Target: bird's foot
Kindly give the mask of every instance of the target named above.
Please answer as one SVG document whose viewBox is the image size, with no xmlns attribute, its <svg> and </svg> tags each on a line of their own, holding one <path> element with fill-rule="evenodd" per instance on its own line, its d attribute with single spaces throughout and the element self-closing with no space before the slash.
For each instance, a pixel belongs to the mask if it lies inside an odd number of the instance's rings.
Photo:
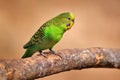
<svg viewBox="0 0 120 80">
<path fill-rule="evenodd" d="M 61 58 L 62 58 L 61 55 L 55 53 L 55 51 L 51 49 L 49 49 L 51 53 L 56 55 L 60 57 Z"/>
<path fill-rule="evenodd" d="M 49 49 L 51 53 L 55 54 L 55 51 L 51 49 Z"/>
<path fill-rule="evenodd" d="M 46 58 L 48 57 L 40 50 L 38 56 L 42 55 L 43 56 Z"/>
</svg>

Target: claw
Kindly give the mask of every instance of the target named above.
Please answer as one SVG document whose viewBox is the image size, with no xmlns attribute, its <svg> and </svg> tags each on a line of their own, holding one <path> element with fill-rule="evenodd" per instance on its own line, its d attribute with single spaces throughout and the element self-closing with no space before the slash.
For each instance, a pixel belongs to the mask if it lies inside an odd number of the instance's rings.
<svg viewBox="0 0 120 80">
<path fill-rule="evenodd" d="M 50 50 L 49 48 L 50 52 L 60 57 L 61 59 L 62 57 L 60 55 L 55 53 L 55 51 L 50 48 Z"/>
<path fill-rule="evenodd" d="M 40 54 L 38 55 L 41 55 L 45 57 L 46 59 L 47 57 L 40 49 L 39 52 Z"/>
<path fill-rule="evenodd" d="M 51 53 L 55 54 L 55 51 L 51 49 L 49 49 Z"/>
</svg>

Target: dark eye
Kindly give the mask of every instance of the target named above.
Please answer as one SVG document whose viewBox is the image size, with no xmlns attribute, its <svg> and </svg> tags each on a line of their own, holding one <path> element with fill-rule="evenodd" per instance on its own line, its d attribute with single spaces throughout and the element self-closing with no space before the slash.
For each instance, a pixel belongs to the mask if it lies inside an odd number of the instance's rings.
<svg viewBox="0 0 120 80">
<path fill-rule="evenodd" d="M 68 18 L 68 20 L 71 20 L 71 18 Z"/>
</svg>

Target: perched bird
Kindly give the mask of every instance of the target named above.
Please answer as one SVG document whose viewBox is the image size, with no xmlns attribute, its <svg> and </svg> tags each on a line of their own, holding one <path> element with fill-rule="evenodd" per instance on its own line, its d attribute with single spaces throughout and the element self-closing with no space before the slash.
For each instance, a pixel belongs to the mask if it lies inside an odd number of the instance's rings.
<svg viewBox="0 0 120 80">
<path fill-rule="evenodd" d="M 24 45 L 24 49 L 26 49 L 26 51 L 24 55 L 23 54 L 22 58 L 31 57 L 35 52 L 39 51 L 40 53 L 41 54 L 45 54 L 41 52 L 43 51 L 42 50 L 48 49 L 53 52 L 53 51 L 52 49 L 55 44 L 59 41 L 60 41 L 64 33 L 72 27 L 74 23 L 74 18 L 75 20 L 73 13 L 69 12 L 64 12 L 66 13 L 62 13 L 55 17 L 49 20 L 40 27 L 37 31 L 32 37 L 29 42 Z"/>
</svg>

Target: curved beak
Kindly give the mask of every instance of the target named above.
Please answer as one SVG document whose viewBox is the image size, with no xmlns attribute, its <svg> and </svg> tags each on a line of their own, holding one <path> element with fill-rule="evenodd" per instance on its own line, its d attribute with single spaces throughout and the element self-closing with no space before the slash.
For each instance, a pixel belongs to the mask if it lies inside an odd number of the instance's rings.
<svg viewBox="0 0 120 80">
<path fill-rule="evenodd" d="M 72 27 L 74 23 L 74 19 L 70 20 L 72 21 L 67 25 L 67 27 L 68 25 L 67 30 L 71 29 L 71 27 Z"/>
<path fill-rule="evenodd" d="M 74 19 L 72 21 L 74 24 Z"/>
</svg>

